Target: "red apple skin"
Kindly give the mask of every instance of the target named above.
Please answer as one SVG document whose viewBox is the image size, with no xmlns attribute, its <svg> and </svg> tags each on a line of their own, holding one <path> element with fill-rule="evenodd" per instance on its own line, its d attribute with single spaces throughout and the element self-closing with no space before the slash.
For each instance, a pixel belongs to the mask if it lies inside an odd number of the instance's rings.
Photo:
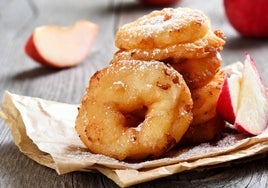
<svg viewBox="0 0 268 188">
<path fill-rule="evenodd" d="M 242 36 L 249 37 L 258 37 L 256 38 L 268 37 L 268 1 L 266 0 L 224 0 L 224 6 L 226 15 L 228 19 L 231 24 Z"/>
<path fill-rule="evenodd" d="M 36 62 L 48 67 L 57 69 L 68 68 L 76 65 L 81 63 L 86 57 L 89 53 L 97 35 L 98 31 L 98 25 L 94 24 L 94 23 L 83 20 L 79 20 L 73 25 L 64 28 L 59 26 L 53 25 L 46 25 L 41 27 L 46 29 L 45 34 L 43 31 L 42 37 L 36 38 L 37 32 L 38 27 L 34 31 L 30 36 L 25 44 L 24 48 L 24 52 L 31 58 Z M 85 40 L 84 44 L 80 44 L 74 43 L 74 47 L 77 49 L 83 49 L 82 51 L 76 50 L 75 52 L 69 50 L 67 52 L 63 45 L 62 48 L 56 48 L 60 50 L 55 52 L 61 52 L 61 55 L 58 55 L 63 58 L 55 60 L 51 54 L 54 46 L 50 45 L 40 48 L 40 42 L 39 45 L 39 49 L 37 44 L 40 38 L 47 38 L 48 34 L 48 30 L 54 34 L 54 40 L 56 35 L 61 35 L 68 36 L 68 42 L 70 38 L 77 39 L 79 36 L 76 32 L 74 36 L 74 31 L 78 31 L 83 34 L 83 38 L 79 38 Z M 69 61 L 69 57 L 74 55 L 74 54 L 78 55 L 75 60 Z M 88 34 L 85 36 L 85 32 Z M 57 44 L 62 44 L 58 42 Z M 85 47 L 87 49 L 85 52 Z"/>
<path fill-rule="evenodd" d="M 252 135 L 258 135 L 262 133 L 266 128 L 267 130 L 268 122 L 268 99 L 267 92 L 265 87 L 261 76 L 254 61 L 247 52 L 246 54 L 245 52 L 246 59 L 250 64 L 251 69 L 256 73 L 253 74 L 257 76 L 257 82 L 259 83 L 254 84 L 254 86 L 247 83 L 247 87 L 249 85 L 253 87 L 256 85 L 260 86 L 255 90 L 254 91 L 259 94 L 258 99 L 262 101 L 260 102 L 258 106 L 254 106 L 253 108 L 255 107 L 255 111 L 258 111 L 259 109 L 263 109 L 259 111 L 258 117 L 261 117 L 261 121 L 258 123 L 254 123 L 256 118 L 253 117 L 252 124 L 245 124 L 246 120 L 245 123 L 242 118 L 247 116 L 246 114 L 242 113 L 242 115 L 238 112 L 245 112 L 250 108 L 252 108 L 247 105 L 247 106 L 244 105 L 242 109 L 242 102 L 239 109 L 238 110 L 235 121 L 234 126 L 238 131 L 251 134 Z M 241 90 L 241 93 L 244 94 L 244 99 L 242 95 L 240 95 L 242 101 L 246 100 L 245 95 L 247 98 L 252 96 L 248 93 L 245 93 L 245 90 Z M 249 76 L 244 73 L 244 79 L 245 79 Z M 257 125 L 259 129 L 252 128 L 252 127 L 256 127 Z M 252 114 L 248 114 L 249 117 Z M 254 96 L 253 99 L 254 101 Z M 256 96 L 255 99 L 256 101 Z"/>
<path fill-rule="evenodd" d="M 229 70 L 227 66 L 225 70 L 227 75 L 226 75 L 217 103 L 216 109 L 218 114 L 224 118 L 224 120 L 232 124 L 237 131 L 253 135 L 258 135 L 262 133 L 267 128 L 268 124 L 268 101 L 267 90 L 265 87 L 259 71 L 258 70 L 255 63 L 248 53 L 245 53 L 246 59 L 241 68 L 239 64 L 234 64 Z"/>
<path fill-rule="evenodd" d="M 181 0 L 139 0 L 140 2 L 147 5 L 156 6 L 164 6 L 173 5 Z"/>
<path fill-rule="evenodd" d="M 245 128 L 244 129 L 244 125 L 242 125 L 236 122 L 234 125 L 234 128 L 239 132 L 253 135 L 257 135 L 261 133 L 256 134 L 250 133 L 250 131 Z"/>
<path fill-rule="evenodd" d="M 228 85 L 228 80 L 227 76 L 225 76 L 223 84 L 219 95 L 216 107 L 217 112 L 223 119 L 232 124 L 235 122 L 235 114 L 234 109 L 232 105 L 232 100 L 230 94 L 231 91 L 228 89 L 230 89 Z"/>
<path fill-rule="evenodd" d="M 38 52 L 35 45 L 34 44 L 33 39 L 33 35 L 30 35 L 30 36 L 27 41 L 24 47 L 24 49 L 25 53 L 29 56 L 34 60 L 37 62 L 41 63 L 43 65 L 47 66 L 54 67 L 54 66 L 43 58 Z"/>
</svg>

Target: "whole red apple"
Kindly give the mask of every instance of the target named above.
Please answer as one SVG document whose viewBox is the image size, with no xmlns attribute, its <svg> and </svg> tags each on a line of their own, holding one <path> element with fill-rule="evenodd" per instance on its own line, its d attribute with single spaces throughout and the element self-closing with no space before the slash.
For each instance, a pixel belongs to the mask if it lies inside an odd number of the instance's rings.
<svg viewBox="0 0 268 188">
<path fill-rule="evenodd" d="M 266 0 L 224 0 L 224 6 L 226 14 L 227 17 L 232 26 L 243 36 L 248 37 L 268 37 L 268 1 Z"/>
<path fill-rule="evenodd" d="M 138 0 L 141 2 L 147 5 L 158 6 L 165 6 L 172 5 L 178 2 L 180 0 Z"/>
</svg>

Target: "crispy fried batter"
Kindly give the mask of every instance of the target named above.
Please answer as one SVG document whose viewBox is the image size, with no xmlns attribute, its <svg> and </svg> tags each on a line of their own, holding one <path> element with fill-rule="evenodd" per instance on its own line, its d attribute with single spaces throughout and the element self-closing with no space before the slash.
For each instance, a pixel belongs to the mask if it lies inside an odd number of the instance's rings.
<svg viewBox="0 0 268 188">
<path fill-rule="evenodd" d="M 179 8 L 175 9 L 171 8 L 166 8 L 158 11 L 154 11 L 149 14 L 142 17 L 133 22 L 127 24 L 119 28 L 116 34 L 115 41 L 116 46 L 121 49 L 127 50 L 134 49 L 140 49 L 144 50 L 149 49 L 163 49 L 169 46 L 176 45 L 182 43 L 187 43 L 192 42 L 204 36 L 210 28 L 210 23 L 207 17 L 203 13 L 198 10 L 187 8 Z"/>
<path fill-rule="evenodd" d="M 190 92 L 184 80 L 180 74 L 171 67 L 166 66 L 164 63 L 155 61 L 147 62 L 131 60 L 133 61 L 121 61 L 113 64 L 95 73 L 90 82 L 82 101 L 77 118 L 75 127 L 81 139 L 93 153 L 103 154 L 120 160 L 129 159 L 143 159 L 147 157 L 158 157 L 170 149 L 179 141 L 190 125 L 192 118 L 192 101 Z"/>
<path fill-rule="evenodd" d="M 162 61 L 170 65 L 182 75 L 186 82 L 189 88 L 192 89 L 199 88 L 205 85 L 212 80 L 215 75 L 221 67 L 222 61 L 221 57 L 219 53 L 215 53 L 203 58 L 196 58 L 192 59 L 178 58 L 179 59 L 173 58 L 169 58 Z M 131 54 L 125 51 L 118 51 L 114 56 L 110 63 L 115 63 L 119 61 L 120 60 L 129 60 L 133 59 L 131 56 Z"/>
<path fill-rule="evenodd" d="M 224 73 L 220 70 L 215 76 L 211 82 L 204 86 L 200 88 L 191 91 L 194 105 L 192 110 L 193 112 L 193 120 L 189 128 L 180 141 L 179 145 L 192 145 L 215 140 L 219 139 L 224 129 L 225 125 L 225 121 L 217 114 L 216 109 L 216 105 L 219 93 L 223 83 L 224 77 Z"/>
<path fill-rule="evenodd" d="M 216 113 L 216 104 L 223 80 L 223 74 L 219 69 L 221 65 L 221 59 L 219 54 L 225 43 L 225 36 L 218 30 L 213 32 L 210 27 L 210 21 L 204 14 L 199 11 L 186 8 L 167 8 L 159 11 L 155 11 L 119 28 L 116 34 L 115 43 L 119 49 L 114 55 L 109 66 L 95 73 L 91 79 L 86 93 L 83 98 L 76 121 L 76 129 L 81 139 L 93 153 L 103 154 L 121 160 L 135 160 L 161 156 L 177 144 L 195 144 L 217 138 L 223 130 L 224 122 Z"/>
<path fill-rule="evenodd" d="M 180 142 L 179 141 L 179 145 L 194 145 L 199 144 L 205 142 L 214 141 L 220 139 L 222 135 L 222 133 L 225 127 L 225 122 L 220 116 L 216 115 L 215 116 L 205 122 L 198 124 L 194 124 L 196 125 L 191 124 L 189 128 L 182 138 Z"/>
<path fill-rule="evenodd" d="M 187 84 L 191 90 L 202 87 L 209 83 L 214 77 L 215 75 L 219 70 L 221 66 L 222 62 L 219 52 L 210 56 L 204 58 L 190 59 L 182 59 L 178 60 L 174 59 L 166 60 L 164 61 L 169 64 L 176 70 L 181 74 L 182 74 Z"/>
<path fill-rule="evenodd" d="M 223 35 L 220 31 L 214 31 L 216 32 L 209 31 L 204 37 L 196 40 L 192 42 L 180 43 L 170 45 L 163 48 L 149 48 L 143 49 L 139 48 L 135 48 L 127 50 L 122 50 L 122 49 L 116 53 L 114 58 L 118 59 L 126 57 L 131 57 L 131 59 L 150 61 L 151 60 L 155 60 L 162 61 L 166 59 L 173 58 L 188 58 L 186 59 L 195 58 L 203 58 L 215 53 L 221 51 L 223 46 L 225 42 Z"/>
<path fill-rule="evenodd" d="M 193 120 L 192 125 L 200 124 L 206 122 L 212 118 L 215 117 L 216 113 L 216 105 L 218 98 L 218 96 L 222 86 L 224 78 L 224 73 L 221 71 L 219 71 L 212 80 L 211 82 L 204 86 L 203 87 L 192 90 L 191 89 L 192 98 L 194 103 L 193 108 Z"/>
</svg>

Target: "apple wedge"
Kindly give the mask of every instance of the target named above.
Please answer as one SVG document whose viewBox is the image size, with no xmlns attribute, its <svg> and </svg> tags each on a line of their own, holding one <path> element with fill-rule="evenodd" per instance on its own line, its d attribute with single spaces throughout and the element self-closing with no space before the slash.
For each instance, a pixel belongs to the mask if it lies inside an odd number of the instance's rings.
<svg viewBox="0 0 268 188">
<path fill-rule="evenodd" d="M 217 106 L 217 111 L 225 120 L 233 125 L 233 127 L 239 131 L 249 133 L 253 135 L 257 135 L 262 133 L 267 127 L 268 123 L 268 98 L 266 90 L 260 75 L 258 71 L 254 62 L 248 54 L 246 54 L 246 59 L 243 65 L 235 64 L 226 68 L 225 67 L 226 77 L 218 99 Z"/>
<path fill-rule="evenodd" d="M 228 122 L 232 124 L 234 124 L 238 107 L 239 93 L 240 89 L 240 85 L 242 78 L 243 65 L 241 62 L 237 62 L 237 63 L 224 67 L 225 76 L 221 91 L 219 95 L 216 108 L 218 113 Z"/>
<path fill-rule="evenodd" d="M 263 132 L 266 128 L 268 124 L 268 99 L 265 87 L 262 80 L 260 75 L 254 62 L 248 54 L 246 54 L 246 59 L 244 63 L 243 75 L 243 79 L 242 79 L 239 97 L 238 105 L 238 109 L 234 125 L 234 127 L 238 130 L 253 134 L 253 135 L 257 135 Z"/>
<path fill-rule="evenodd" d="M 60 27 L 56 25 L 48 25 L 37 27 L 33 32 L 27 41 L 24 48 L 26 54 L 36 61 L 44 65 L 56 68 L 64 68 L 74 66 L 83 62 L 90 52 L 98 32 L 98 26 L 91 22 L 84 20 L 78 20 L 74 25 L 67 27 Z"/>
</svg>

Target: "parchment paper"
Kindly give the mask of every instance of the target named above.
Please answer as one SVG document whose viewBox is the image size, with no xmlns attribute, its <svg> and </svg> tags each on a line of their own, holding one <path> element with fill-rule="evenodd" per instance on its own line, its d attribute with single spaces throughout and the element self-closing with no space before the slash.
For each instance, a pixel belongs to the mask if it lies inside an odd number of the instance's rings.
<svg viewBox="0 0 268 188">
<path fill-rule="evenodd" d="M 43 99 L 13 94 L 7 91 L 5 94 L 0 115 L 9 127 L 15 143 L 23 153 L 40 164 L 56 170 L 58 174 L 62 174 L 77 171 L 87 171 L 96 170 L 110 178 L 121 187 L 125 187 L 167 176 L 180 172 L 201 167 L 219 164 L 229 161 L 268 152 L 268 129 L 258 136 L 251 137 L 247 135 L 230 131 L 225 133 L 222 139 L 215 143 L 204 143 L 197 146 L 180 148 L 180 147 L 175 148 L 159 159 L 145 161 L 133 163 L 120 161 L 101 155 L 90 153 L 80 140 L 74 128 L 75 119 L 77 115 L 77 109 L 78 105 L 66 104 L 53 101 L 48 101 Z"/>
</svg>

